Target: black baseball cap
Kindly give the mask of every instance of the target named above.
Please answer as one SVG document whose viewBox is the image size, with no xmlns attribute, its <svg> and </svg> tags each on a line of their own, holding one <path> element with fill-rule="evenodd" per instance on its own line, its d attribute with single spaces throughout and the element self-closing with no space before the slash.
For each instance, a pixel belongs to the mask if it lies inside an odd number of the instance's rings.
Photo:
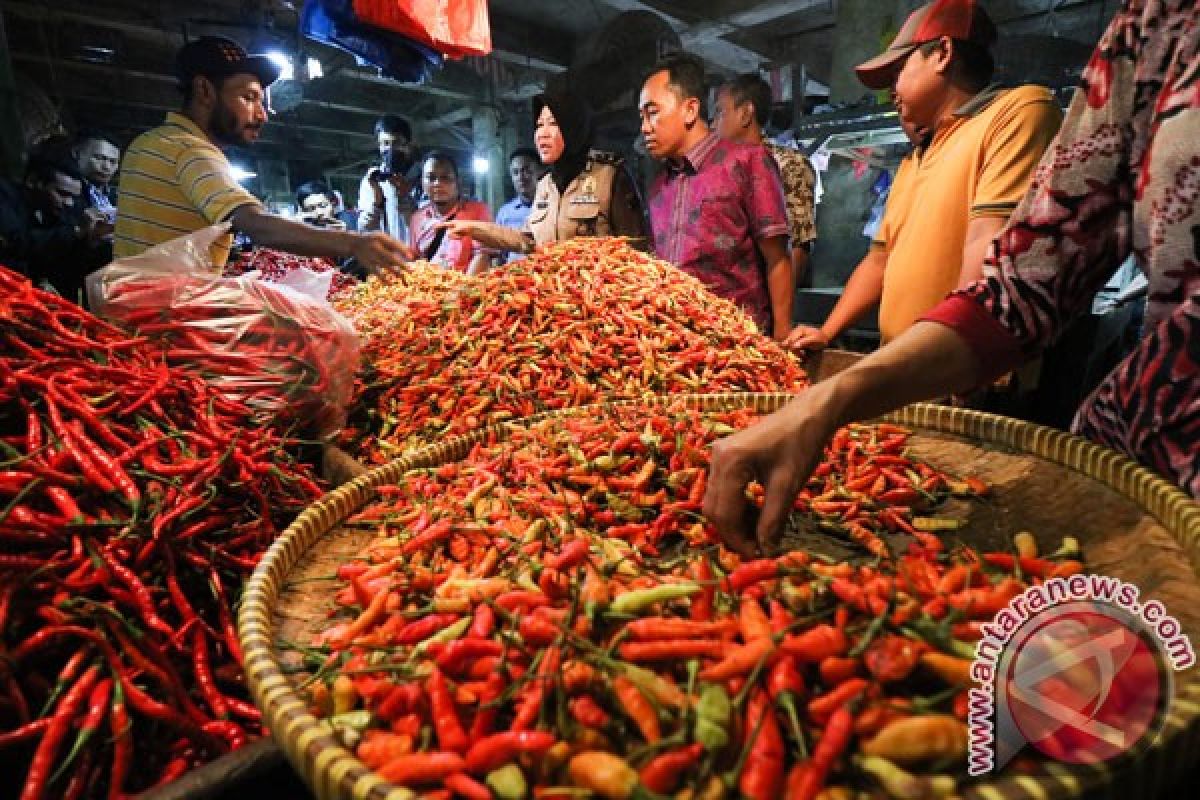
<svg viewBox="0 0 1200 800">
<path fill-rule="evenodd" d="M 231 39 L 214 36 L 203 36 L 185 44 L 178 52 L 176 58 L 176 76 L 185 87 L 196 76 L 221 79 L 236 74 L 246 73 L 256 76 L 265 88 L 277 80 L 280 74 L 280 67 L 264 55 L 249 55 L 243 47 Z"/>
</svg>

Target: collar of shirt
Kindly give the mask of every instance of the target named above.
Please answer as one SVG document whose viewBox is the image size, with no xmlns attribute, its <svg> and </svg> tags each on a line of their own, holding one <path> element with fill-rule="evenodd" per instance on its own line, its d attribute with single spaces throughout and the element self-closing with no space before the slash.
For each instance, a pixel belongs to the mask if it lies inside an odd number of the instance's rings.
<svg viewBox="0 0 1200 800">
<path fill-rule="evenodd" d="M 532 208 L 533 199 L 525 200 L 522 196 L 518 195 L 503 206 L 513 210 L 529 209 Z"/>
<path fill-rule="evenodd" d="M 947 118 L 939 125 L 924 147 L 918 147 L 914 151 L 917 155 L 918 161 L 922 161 L 929 152 L 935 149 L 958 129 L 962 125 L 983 111 L 1007 89 L 998 84 L 991 84 L 961 105 Z"/>
<path fill-rule="evenodd" d="M 667 160 L 666 164 L 668 172 L 673 175 L 682 173 L 695 174 L 702 170 L 704 164 L 713 153 L 720 141 L 715 131 L 710 131 L 705 137 L 698 142 L 678 160 L 672 159 Z"/>
<path fill-rule="evenodd" d="M 444 215 L 438 212 L 436 206 L 432 201 L 428 201 L 422 206 L 421 210 L 429 217 L 434 220 L 443 220 L 453 215 L 457 214 L 463 205 L 463 201 L 460 200 L 451 207 Z"/>
<path fill-rule="evenodd" d="M 976 116 L 995 100 L 1006 89 L 999 84 L 991 84 L 967 101 L 954 111 L 954 116 L 968 118 Z"/>
<path fill-rule="evenodd" d="M 207 140 L 207 136 L 201 128 L 191 119 L 185 115 L 178 112 L 168 112 L 164 123 L 183 128 L 188 132 L 203 139 Z"/>
</svg>

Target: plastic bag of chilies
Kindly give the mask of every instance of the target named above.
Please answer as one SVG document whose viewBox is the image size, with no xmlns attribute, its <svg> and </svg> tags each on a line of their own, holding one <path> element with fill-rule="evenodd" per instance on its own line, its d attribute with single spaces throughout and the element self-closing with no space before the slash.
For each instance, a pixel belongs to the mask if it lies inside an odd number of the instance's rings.
<svg viewBox="0 0 1200 800">
<path fill-rule="evenodd" d="M 96 314 L 160 345 L 166 363 L 197 375 L 226 396 L 247 404 L 260 423 L 322 438 L 335 436 L 344 426 L 359 360 L 359 341 L 352 324 L 328 304 L 321 289 L 315 297 L 291 287 L 247 277 L 222 277 L 209 262 L 209 245 L 228 230 L 227 224 L 206 228 L 148 249 L 143 254 L 118 260 L 86 277 L 89 301 Z"/>
<path fill-rule="evenodd" d="M 353 54 L 360 63 L 378 67 L 384 76 L 404 83 L 421 83 L 430 79 L 445 64 L 441 54 L 419 43 L 363 23 L 355 16 L 351 0 L 309 0 L 303 4 L 299 23 L 300 33 L 309 38 Z"/>
</svg>

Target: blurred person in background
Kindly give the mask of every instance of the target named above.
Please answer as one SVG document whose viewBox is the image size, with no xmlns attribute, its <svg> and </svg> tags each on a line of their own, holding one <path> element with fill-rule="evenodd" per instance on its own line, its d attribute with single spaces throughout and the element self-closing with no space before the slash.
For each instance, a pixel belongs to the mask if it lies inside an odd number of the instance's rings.
<svg viewBox="0 0 1200 800">
<path fill-rule="evenodd" d="M 0 178 L 0 264 L 25 274 L 37 285 L 50 289 L 77 303 L 82 302 L 83 280 L 89 270 L 80 263 L 80 255 L 94 250 L 113 229 L 106 217 L 94 210 L 79 210 L 83 180 L 74 162 L 63 152 L 35 150 L 29 159 L 22 183 Z"/>
<path fill-rule="evenodd" d="M 443 267 L 473 273 L 486 268 L 487 256 L 478 243 L 467 237 L 454 237 L 447 235 L 446 224 L 456 221 L 492 222 L 489 210 L 482 202 L 464 199 L 457 164 L 448 154 L 436 151 L 426 154 L 422 167 L 422 186 L 427 202 L 413 214 L 410 223 L 410 244 L 423 259 Z"/>
<path fill-rule="evenodd" d="M 325 184 L 319 181 L 310 181 L 303 184 L 297 189 L 296 196 L 298 219 L 310 225 L 333 230 L 346 230 L 346 225 L 337 214 L 337 200 L 332 190 Z"/>
<path fill-rule="evenodd" d="M 720 137 L 739 143 L 766 146 L 779 168 L 783 186 L 790 230 L 790 248 L 794 282 L 803 286 L 810 256 L 817 235 L 815 220 L 815 172 L 806 155 L 798 149 L 775 144 L 766 140 L 764 130 L 769 121 L 771 106 L 770 86 L 756 72 L 741 75 L 722 85 L 716 95 L 712 126 Z"/>
<path fill-rule="evenodd" d="M 361 181 L 358 200 L 358 231 L 383 231 L 402 241 L 409 240 L 409 218 L 418 207 L 421 198 L 420 175 L 416 148 L 410 123 L 399 116 L 385 114 L 376 121 L 374 129 L 380 162 L 368 170 Z"/>
</svg>

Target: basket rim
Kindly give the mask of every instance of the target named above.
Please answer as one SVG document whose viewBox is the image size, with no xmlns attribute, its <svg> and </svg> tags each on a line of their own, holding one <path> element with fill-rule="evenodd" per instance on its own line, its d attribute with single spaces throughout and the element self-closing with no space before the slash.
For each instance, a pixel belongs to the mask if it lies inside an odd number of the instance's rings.
<svg viewBox="0 0 1200 800">
<path fill-rule="evenodd" d="M 291 687 L 273 653 L 273 611 L 289 572 L 311 546 L 347 516 L 375 497 L 374 488 L 394 482 L 405 472 L 447 461 L 493 434 L 506 438 L 511 432 L 550 419 L 631 407 L 656 407 L 681 402 L 698 411 L 751 407 L 764 412 L 773 411 L 798 396 L 792 393 L 738 393 L 661 395 L 615 400 L 544 412 L 517 420 L 504 421 L 413 450 L 342 485 L 302 512 L 267 550 L 246 586 L 237 621 L 250 693 L 286 755 L 321 800 L 413 800 L 413 790 L 385 782 L 336 740 L 327 724 L 308 713 L 305 703 Z M 1090 477 L 1129 499 L 1158 521 L 1190 556 L 1194 575 L 1200 576 L 1200 504 L 1163 478 L 1124 455 L 1066 432 L 973 410 L 922 403 L 908 406 L 879 419 L 933 432 L 962 436 L 1042 459 Z M 964 787 L 964 797 L 1071 797 L 1109 781 L 1115 774 L 1103 764 L 1089 767 L 1050 764 L 1045 773 L 1034 776 L 1007 776 L 990 783 Z M 1162 746 L 1153 749 L 1168 764 L 1179 766 L 1165 755 L 1172 745 L 1182 747 L 1183 733 L 1200 715 L 1200 671 L 1194 669 L 1172 704 L 1161 736 Z"/>
</svg>

